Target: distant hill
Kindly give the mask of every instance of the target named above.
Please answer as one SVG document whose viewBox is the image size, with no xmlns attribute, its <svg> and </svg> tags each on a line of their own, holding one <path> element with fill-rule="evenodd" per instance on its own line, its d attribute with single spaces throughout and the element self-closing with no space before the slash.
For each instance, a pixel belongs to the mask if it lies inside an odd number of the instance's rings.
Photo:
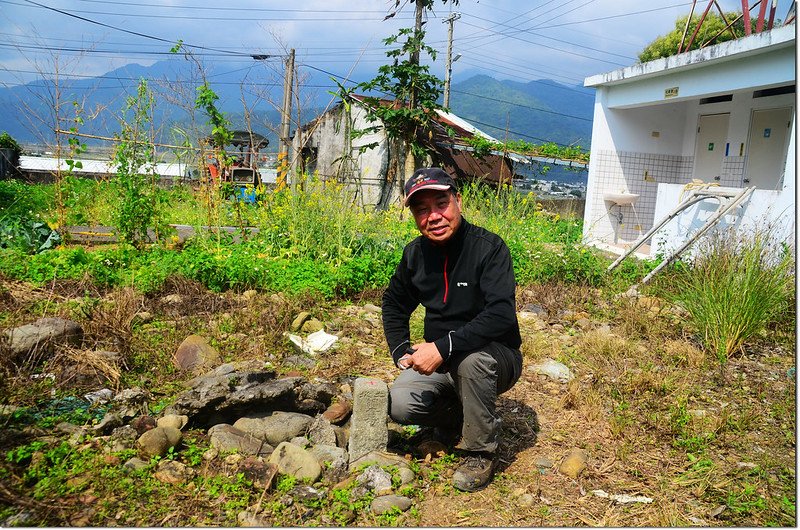
<svg viewBox="0 0 800 530">
<path fill-rule="evenodd" d="M 478 75 L 452 85 L 451 108 L 457 114 L 498 139 L 520 139 L 536 143 L 551 141 L 564 144 L 576 144 L 589 148 L 594 91 L 546 80 L 522 83 Z M 78 127 L 82 133 L 111 137 L 119 131 L 119 119 L 128 96 L 135 94 L 138 79 L 146 79 L 156 95 L 155 121 L 160 143 L 175 143 L 181 140 L 174 127 L 190 130 L 203 129 L 206 120 L 200 111 L 190 113 L 200 80 L 192 64 L 177 57 L 147 67 L 131 64 L 96 77 L 62 81 L 61 128 L 68 129 L 74 116 L 73 100 L 82 105 L 84 123 Z M 243 97 L 251 109 L 250 122 L 254 130 L 270 139 L 270 150 L 277 147 L 277 131 L 280 120 L 276 105 L 281 99 L 282 84 L 276 78 L 280 69 L 259 67 L 231 70 L 223 65 L 208 69 L 206 74 L 213 90 L 220 96 L 219 107 L 226 112 L 235 129 L 247 128 L 242 103 Z M 0 88 L 0 131 L 4 130 L 23 143 L 52 143 L 53 133 L 52 84 L 39 80 L 20 86 Z M 332 84 L 325 75 L 315 74 L 304 80 L 309 87 L 301 93 L 301 122 L 307 122 L 314 118 L 332 97 L 323 86 Z"/>
<path fill-rule="evenodd" d="M 594 91 L 578 86 L 566 85 L 549 80 L 540 80 L 523 83 L 508 80 L 500 81 L 486 75 L 478 75 L 452 85 L 451 96 L 451 108 L 453 112 L 500 140 L 508 139 L 519 139 L 534 143 L 549 141 L 564 144 L 576 144 L 588 149 L 590 144 L 594 99 Z"/>
</svg>

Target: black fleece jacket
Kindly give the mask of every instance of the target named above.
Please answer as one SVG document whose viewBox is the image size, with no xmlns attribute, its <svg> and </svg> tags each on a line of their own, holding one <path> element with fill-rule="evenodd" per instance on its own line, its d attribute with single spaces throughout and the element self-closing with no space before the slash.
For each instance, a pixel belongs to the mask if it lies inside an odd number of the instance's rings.
<svg viewBox="0 0 800 530">
<path fill-rule="evenodd" d="M 492 232 L 471 224 L 462 218 L 459 228 L 445 246 L 436 246 L 421 235 L 405 247 L 402 258 L 383 296 L 382 309 L 384 330 L 390 351 L 395 365 L 410 344 L 409 317 L 420 303 L 426 308 L 424 324 L 424 340 L 435 344 L 444 360 L 440 372 L 451 358 L 480 348 L 491 342 L 499 342 L 513 349 L 519 348 L 521 340 L 516 314 L 515 295 L 515 281 L 510 252 L 502 238 Z"/>
</svg>

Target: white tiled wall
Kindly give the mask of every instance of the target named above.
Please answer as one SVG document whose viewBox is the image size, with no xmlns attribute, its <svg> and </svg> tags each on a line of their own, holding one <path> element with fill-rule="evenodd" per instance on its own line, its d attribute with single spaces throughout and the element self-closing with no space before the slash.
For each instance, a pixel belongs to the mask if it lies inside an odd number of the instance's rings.
<svg viewBox="0 0 800 530">
<path fill-rule="evenodd" d="M 653 226 L 658 183 L 681 184 L 691 182 L 694 156 L 685 156 L 602 150 L 591 155 L 596 168 L 596 191 L 591 198 L 593 215 L 590 228 L 592 237 L 618 243 L 635 241 Z M 617 206 L 603 200 L 604 193 L 622 191 L 640 195 L 633 205 Z M 623 219 L 621 226 L 617 217 L 621 211 Z"/>
</svg>

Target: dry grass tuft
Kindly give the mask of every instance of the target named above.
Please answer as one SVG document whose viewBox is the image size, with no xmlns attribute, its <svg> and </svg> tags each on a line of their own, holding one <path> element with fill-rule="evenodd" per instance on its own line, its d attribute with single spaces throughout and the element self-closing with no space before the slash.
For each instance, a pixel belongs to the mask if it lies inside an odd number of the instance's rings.
<svg viewBox="0 0 800 530">
<path fill-rule="evenodd" d="M 51 366 L 56 366 L 61 375 L 60 380 L 60 385 L 68 388 L 85 387 L 89 389 L 96 389 L 94 381 L 100 382 L 105 380 L 117 390 L 120 388 L 121 367 L 116 362 L 114 356 L 104 351 L 87 350 L 67 347 L 60 350 L 50 363 Z"/>
<path fill-rule="evenodd" d="M 665 359 L 671 361 L 674 365 L 679 366 L 687 367 L 694 370 L 702 367 L 705 363 L 706 359 L 706 355 L 704 351 L 698 348 L 693 344 L 684 340 L 667 340 L 664 345 L 664 351 Z"/>
</svg>

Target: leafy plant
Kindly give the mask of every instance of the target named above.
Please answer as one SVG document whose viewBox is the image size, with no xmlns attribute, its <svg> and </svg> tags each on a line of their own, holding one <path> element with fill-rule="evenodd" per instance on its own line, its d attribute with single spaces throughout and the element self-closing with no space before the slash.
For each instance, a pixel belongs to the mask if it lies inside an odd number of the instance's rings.
<svg viewBox="0 0 800 530">
<path fill-rule="evenodd" d="M 21 147 L 14 138 L 5 131 L 0 134 L 0 148 L 5 149 L 11 149 L 16 157 L 20 156 L 23 151 Z"/>
</svg>

